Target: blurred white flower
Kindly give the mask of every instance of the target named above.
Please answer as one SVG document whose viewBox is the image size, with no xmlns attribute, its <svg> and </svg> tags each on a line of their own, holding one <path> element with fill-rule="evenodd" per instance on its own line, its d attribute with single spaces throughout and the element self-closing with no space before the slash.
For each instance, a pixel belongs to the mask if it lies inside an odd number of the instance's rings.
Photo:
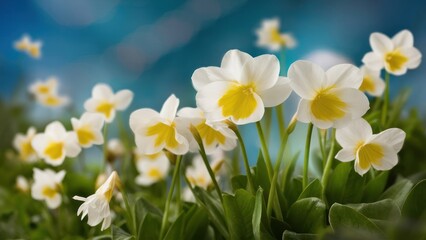
<svg viewBox="0 0 426 240">
<path fill-rule="evenodd" d="M 295 47 L 297 43 L 292 34 L 286 33 L 280 33 L 280 22 L 278 18 L 268 19 L 263 20 L 260 28 L 256 30 L 257 38 L 258 36 L 257 43 L 258 47 L 264 47 L 271 51 L 278 51 L 284 48 L 291 49 Z"/>
<path fill-rule="evenodd" d="M 160 113 L 148 108 L 145 108 L 134 111 L 130 116 L 130 126 L 135 136 L 135 141 L 138 148 L 143 154 L 154 154 L 159 152 L 164 149 L 165 149 L 177 155 L 182 155 L 188 152 L 189 146 L 187 139 L 178 131 L 177 123 L 175 120 L 177 111 L 179 104 L 179 99 L 174 96 L 176 95 L 171 95 L 165 102 L 162 107 Z"/>
<path fill-rule="evenodd" d="M 41 57 L 41 52 L 42 42 L 40 41 L 32 41 L 29 35 L 26 34 L 22 36 L 22 38 L 14 42 L 14 46 L 16 50 L 26 53 L 33 58 L 38 59 Z"/>
<path fill-rule="evenodd" d="M 80 153 L 81 149 L 78 144 L 77 135 L 73 132 L 67 132 L 64 127 L 60 122 L 56 121 L 47 125 L 44 133 L 40 133 L 35 135 L 32 141 L 32 146 L 36 151 L 40 157 L 44 159 L 47 163 L 56 166 L 61 165 L 66 157 L 76 157 Z"/>
<path fill-rule="evenodd" d="M 111 138 L 113 139 L 108 140 L 107 147 L 108 154 L 109 154 L 115 158 L 122 156 L 125 152 L 125 148 L 121 140 L 116 138 Z"/>
<path fill-rule="evenodd" d="M 196 98 L 197 106 L 203 111 L 208 122 L 213 122 L 222 121 L 228 119 L 234 123 L 239 125 L 256 122 L 261 120 L 264 114 L 265 107 L 274 107 L 284 102 L 289 96 L 291 92 L 290 79 L 279 76 L 280 66 L 278 59 L 273 55 L 268 54 L 259 56 L 254 58 L 248 54 L 237 50 L 230 50 L 224 56 L 222 60 L 221 67 L 205 67 L 197 69 L 192 76 L 192 83 L 197 92 Z"/>
<path fill-rule="evenodd" d="M 385 83 L 383 80 L 380 76 L 380 71 L 372 70 L 365 66 L 362 66 L 360 69 L 363 75 L 363 81 L 360 87 L 359 86 L 359 90 L 367 93 L 372 96 L 379 97 L 382 95 L 385 89 Z"/>
<path fill-rule="evenodd" d="M 49 107 L 55 108 L 53 107 L 59 107 L 67 105 L 70 101 L 68 97 L 64 96 L 60 96 L 58 93 L 58 87 L 59 83 L 56 77 L 50 77 L 45 81 L 41 81 L 39 80 L 29 86 L 29 91 L 32 95 L 33 93 L 35 100 L 44 106 Z"/>
<path fill-rule="evenodd" d="M 102 231 L 108 228 L 111 224 L 111 217 L 112 219 L 109 203 L 113 195 L 114 189 L 119 180 L 117 173 L 113 171 L 106 181 L 99 187 L 95 193 L 91 195 L 86 198 L 78 196 L 73 197 L 74 200 L 83 201 L 77 212 L 77 216 L 81 214 L 81 219 L 82 221 L 87 214 L 88 217 L 88 224 L 93 227 L 97 225 L 102 222 L 102 226 L 101 229 Z"/>
<path fill-rule="evenodd" d="M 140 174 L 136 178 L 136 183 L 143 186 L 148 186 L 153 184 L 166 178 L 170 167 L 170 162 L 166 155 L 163 151 L 157 152 L 159 153 L 148 155 L 138 153 L 136 162 L 136 166 Z"/>
<path fill-rule="evenodd" d="M 15 185 L 18 190 L 25 193 L 28 192 L 29 188 L 30 188 L 28 180 L 23 176 L 22 175 L 18 175 L 16 179 L 16 185 Z"/>
<path fill-rule="evenodd" d="M 35 162 L 38 158 L 37 154 L 33 148 L 31 144 L 32 139 L 33 139 L 36 134 L 36 130 L 34 127 L 30 127 L 25 135 L 20 133 L 16 134 L 14 138 L 13 143 L 14 148 L 18 151 L 20 159 L 24 161 L 31 162 Z"/>
<path fill-rule="evenodd" d="M 189 179 L 187 180 L 191 183 L 192 187 L 197 186 L 201 188 L 206 189 L 213 183 L 208 171 L 205 165 L 201 156 L 199 155 L 198 155 L 193 158 L 192 163 L 191 165 L 187 167 L 185 171 L 185 176 Z M 214 155 L 213 159 L 210 165 L 212 169 L 215 174 L 219 172 L 223 164 L 224 160 L 223 155 L 219 155 L 217 154 L 215 155 Z M 217 180 L 220 176 L 216 176 Z"/>
<path fill-rule="evenodd" d="M 84 106 L 87 112 L 96 112 L 102 114 L 106 122 L 109 123 L 113 121 L 115 117 L 117 110 L 122 111 L 126 109 L 130 104 L 133 98 L 133 93 L 129 90 L 121 90 L 114 94 L 110 86 L 103 84 L 98 84 L 93 87 L 92 93 L 92 97 L 85 102 Z"/>
<path fill-rule="evenodd" d="M 71 121 L 73 129 L 77 136 L 78 141 L 80 145 L 85 148 L 90 148 L 93 144 L 100 145 L 104 143 L 104 140 L 102 130 L 104 123 L 104 119 L 102 115 L 97 113 L 89 113 L 87 112 L 82 115 L 80 119 L 72 118 Z"/>
<path fill-rule="evenodd" d="M 373 134 L 372 129 L 368 122 L 361 118 L 351 123 L 343 129 L 337 129 L 336 134 L 336 141 L 344 148 L 337 153 L 336 158 L 344 163 L 355 159 L 355 171 L 361 175 L 365 174 L 368 170 L 372 167 L 378 170 L 389 170 L 395 166 L 398 162 L 398 158 L 397 154 L 402 148 L 406 134 L 403 130 L 396 128 L 388 129 L 377 134 Z"/>
<path fill-rule="evenodd" d="M 189 127 L 194 126 L 198 132 L 202 140 L 205 150 L 206 154 L 210 154 L 220 149 L 227 151 L 231 150 L 235 148 L 237 144 L 237 137 L 234 132 L 230 129 L 228 124 L 224 121 L 218 122 L 207 122 L 203 112 L 198 108 L 191 108 L 187 107 L 179 110 L 177 114 L 178 120 L 183 124 L 180 124 L 182 131 L 189 142 L 189 147 L 190 151 L 194 152 L 198 152 L 199 147 L 197 142 L 191 132 Z"/>
<path fill-rule="evenodd" d="M 414 39 L 412 33 L 408 30 L 402 30 L 391 39 L 387 36 L 381 33 L 375 32 L 370 35 L 370 44 L 373 51 L 366 54 L 362 60 L 367 67 L 377 71 L 385 68 L 387 72 L 396 75 L 402 75 L 406 73 L 407 69 L 416 69 L 420 64 L 422 56 L 418 49 L 414 47 Z"/>
<path fill-rule="evenodd" d="M 37 200 L 42 200 L 46 201 L 47 206 L 52 209 L 57 208 L 61 204 L 62 198 L 60 191 L 61 187 L 61 184 L 66 172 L 63 170 L 57 173 L 49 169 L 41 170 L 37 168 L 33 168 L 34 174 L 33 173 L 34 182 L 31 188 L 31 193 L 33 198 Z"/>
</svg>

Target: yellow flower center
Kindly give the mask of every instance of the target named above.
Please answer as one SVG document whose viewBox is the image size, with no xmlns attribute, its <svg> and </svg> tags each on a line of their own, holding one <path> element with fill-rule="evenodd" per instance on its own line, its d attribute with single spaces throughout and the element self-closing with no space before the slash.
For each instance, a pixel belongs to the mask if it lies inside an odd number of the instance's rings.
<svg viewBox="0 0 426 240">
<path fill-rule="evenodd" d="M 17 43 L 16 48 L 20 50 L 27 50 L 28 48 L 28 44 L 26 42 L 22 41 L 21 41 Z"/>
<path fill-rule="evenodd" d="M 244 119 L 248 117 L 253 114 L 257 106 L 256 100 L 254 96 L 255 92 L 255 87 L 253 84 L 245 85 L 233 84 L 219 100 L 218 103 L 219 107 L 221 107 L 223 116 L 228 117 L 232 116 L 235 120 Z"/>
<path fill-rule="evenodd" d="M 48 106 L 55 106 L 60 105 L 61 102 L 59 98 L 55 96 L 51 95 L 44 98 L 44 104 Z"/>
<path fill-rule="evenodd" d="M 378 144 L 374 143 L 369 143 L 364 145 L 360 143 L 358 148 L 357 146 L 357 150 L 359 158 L 359 165 L 361 169 L 366 169 L 370 167 L 370 165 L 374 163 L 374 164 L 379 165 L 381 160 L 384 156 L 384 151 L 382 146 Z"/>
<path fill-rule="evenodd" d="M 91 142 L 95 140 L 95 136 L 93 132 L 89 127 L 85 126 L 86 127 L 82 127 L 78 129 L 77 129 L 76 133 L 78 138 L 78 140 L 81 145 L 85 145 L 90 143 Z"/>
<path fill-rule="evenodd" d="M 45 156 L 46 155 L 53 160 L 57 160 L 61 157 L 63 153 L 63 149 L 64 145 L 63 142 L 51 142 L 46 148 L 44 152 Z"/>
<path fill-rule="evenodd" d="M 50 88 L 48 86 L 44 85 L 40 85 L 37 89 L 37 92 L 41 94 L 48 94 L 50 92 Z"/>
<path fill-rule="evenodd" d="M 150 126 L 147 130 L 146 135 L 149 136 L 156 136 L 155 143 L 154 143 L 156 147 L 157 147 L 164 143 L 167 147 L 174 148 L 178 146 L 180 144 L 176 141 L 175 130 L 175 124 L 169 125 L 165 124 L 161 122 L 158 122 L 157 124 Z"/>
<path fill-rule="evenodd" d="M 391 71 L 397 71 L 399 70 L 407 63 L 408 59 L 405 55 L 404 55 L 397 49 L 393 51 L 386 54 L 385 57 L 385 61 L 387 65 Z"/>
<path fill-rule="evenodd" d="M 158 152 L 158 153 L 146 155 L 146 156 L 149 160 L 154 161 L 160 156 L 162 152 Z"/>
<path fill-rule="evenodd" d="M 365 77 L 364 75 L 363 81 L 360 87 L 359 88 L 360 91 L 367 92 L 371 92 L 375 91 L 376 87 L 373 80 L 370 76 L 366 75 Z"/>
<path fill-rule="evenodd" d="M 108 118 L 111 116 L 111 113 L 114 108 L 114 104 L 107 101 L 103 101 L 97 106 L 96 111 L 103 114 Z"/>
<path fill-rule="evenodd" d="M 328 87 L 330 88 L 323 89 L 317 92 L 317 94 L 311 103 L 311 110 L 313 115 L 318 119 L 324 121 L 333 121 L 341 118 L 345 116 L 346 112 L 345 111 L 347 104 L 341 100 L 341 98 L 334 93 L 329 91 L 334 87 Z"/>
<path fill-rule="evenodd" d="M 47 197 L 49 198 L 53 198 L 57 193 L 57 189 L 49 186 L 44 186 L 42 190 L 42 195 Z"/>
<path fill-rule="evenodd" d="M 20 153 L 21 159 L 26 160 L 27 160 L 27 158 L 35 153 L 35 152 L 31 144 L 31 141 L 24 141 L 21 145 Z"/>
<path fill-rule="evenodd" d="M 159 170 L 158 168 L 152 168 L 148 171 L 147 175 L 151 178 L 157 180 L 162 178 L 162 174 Z"/>
<path fill-rule="evenodd" d="M 29 46 L 28 49 L 28 53 L 33 57 L 39 57 L 40 55 L 40 48 L 37 46 Z"/>
<path fill-rule="evenodd" d="M 205 125 L 205 120 L 204 122 L 197 125 L 196 128 L 201 137 L 204 141 L 206 145 L 210 145 L 216 142 L 216 141 L 220 143 L 220 144 L 224 144 L 226 139 L 224 135 L 218 131 L 206 124 Z"/>
<path fill-rule="evenodd" d="M 273 43 L 277 43 L 283 46 L 285 45 L 285 41 L 282 37 L 281 34 L 277 28 L 275 28 L 270 31 L 270 38 Z"/>
</svg>

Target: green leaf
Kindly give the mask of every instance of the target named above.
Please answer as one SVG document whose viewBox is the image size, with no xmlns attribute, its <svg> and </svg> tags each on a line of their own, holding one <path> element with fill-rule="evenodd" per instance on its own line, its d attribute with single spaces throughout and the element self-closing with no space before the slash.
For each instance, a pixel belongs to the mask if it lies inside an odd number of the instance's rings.
<svg viewBox="0 0 426 240">
<path fill-rule="evenodd" d="M 238 175 L 233 177 L 232 176 L 231 183 L 233 191 L 234 192 L 238 190 L 239 189 L 247 189 L 247 176 L 245 175 Z"/>
<path fill-rule="evenodd" d="M 255 186 L 255 189 L 260 186 L 264 191 L 265 197 L 267 197 L 270 189 L 270 182 L 265 161 L 261 152 L 259 152 L 257 162 L 256 168 L 254 168 L 254 173 L 253 178 L 254 176 L 255 181 L 258 185 L 259 186 Z"/>
<path fill-rule="evenodd" d="M 147 213 L 138 231 L 138 239 L 141 240 L 155 240 L 159 239 L 160 235 L 161 223 L 162 219 L 158 216 L 151 213 Z"/>
<path fill-rule="evenodd" d="M 261 188 L 260 187 L 256 193 L 254 210 L 252 220 L 254 238 L 257 240 L 266 239 L 273 239 L 273 238 L 270 233 L 270 229 L 269 222 L 265 213 L 266 212 L 266 208 L 264 204 L 263 197 L 263 189 Z"/>
<path fill-rule="evenodd" d="M 321 199 L 312 197 L 313 198 L 306 198 L 296 201 L 290 208 L 287 217 L 287 221 L 291 226 L 293 230 L 299 233 L 316 233 L 321 229 L 325 228 L 326 222 L 326 206 Z"/>
<path fill-rule="evenodd" d="M 397 205 L 398 205 L 401 209 L 403 205 L 405 200 L 409 193 L 413 185 L 414 184 L 410 181 L 406 179 L 402 179 L 387 189 L 380 197 L 380 199 L 393 199 Z"/>
<path fill-rule="evenodd" d="M 316 179 L 312 181 L 300 195 L 298 199 L 299 200 L 305 198 L 315 197 L 321 199 L 322 199 L 322 187 L 321 182 L 317 179 Z"/>
<path fill-rule="evenodd" d="M 336 202 L 341 203 L 359 203 L 361 199 L 363 194 L 364 182 L 365 180 L 357 173 L 353 169 L 353 163 L 339 163 L 330 176 L 329 183 L 326 190 L 326 195 L 329 206 Z"/>
<path fill-rule="evenodd" d="M 303 190 L 302 178 L 300 177 L 294 177 L 296 178 L 292 178 L 289 183 L 285 184 L 288 186 L 285 189 L 284 193 L 288 203 L 290 206 L 298 199 L 300 195 Z"/>
<path fill-rule="evenodd" d="M 184 222 L 184 220 L 186 212 L 182 212 L 172 225 L 170 227 L 166 235 L 163 240 L 175 240 L 184 239 L 185 220 Z"/>
<path fill-rule="evenodd" d="M 230 239 L 254 239 L 253 232 L 252 222 L 253 210 L 254 212 L 255 199 L 252 194 L 251 194 L 245 190 L 240 189 L 236 191 L 235 196 L 229 195 L 224 195 L 223 199 L 224 201 L 224 208 L 227 219 L 229 230 L 230 235 Z"/>
<path fill-rule="evenodd" d="M 134 237 L 128 233 L 126 232 L 122 229 L 114 225 L 112 225 L 111 230 L 111 236 L 112 240 L 130 240 L 134 239 Z"/>
<path fill-rule="evenodd" d="M 383 200 L 371 203 L 352 204 L 346 205 L 354 209 L 365 216 L 370 219 L 379 220 L 397 220 L 401 215 L 399 208 L 393 200 L 389 199 L 385 199 Z"/>
<path fill-rule="evenodd" d="M 335 232 L 350 232 L 353 234 L 359 234 L 361 240 L 363 235 L 369 236 L 375 236 L 381 234 L 381 230 L 371 221 L 368 218 L 351 207 L 336 203 L 330 208 L 329 217 L 329 221 L 331 226 Z"/>
<path fill-rule="evenodd" d="M 379 174 L 373 179 L 370 180 L 367 184 L 365 188 L 362 200 L 364 202 L 370 202 L 377 201 L 384 190 L 386 185 L 389 173 L 389 171 L 384 171 Z"/>
<path fill-rule="evenodd" d="M 150 213 L 161 218 L 162 218 L 162 211 L 143 198 L 140 198 L 136 201 L 134 210 L 135 214 L 136 225 L 139 228 L 143 221 L 145 217 L 148 213 Z"/>
<path fill-rule="evenodd" d="M 423 181 L 418 182 L 409 193 L 408 197 L 406 199 L 404 205 L 403 203 L 402 212 L 403 216 L 411 219 L 420 220 L 426 220 L 426 180 L 421 180 Z"/>
<path fill-rule="evenodd" d="M 286 230 L 287 231 L 284 231 L 282 238 L 284 240 L 315 240 L 319 239 L 319 236 L 317 234 L 301 233 L 297 233 Z"/>
</svg>

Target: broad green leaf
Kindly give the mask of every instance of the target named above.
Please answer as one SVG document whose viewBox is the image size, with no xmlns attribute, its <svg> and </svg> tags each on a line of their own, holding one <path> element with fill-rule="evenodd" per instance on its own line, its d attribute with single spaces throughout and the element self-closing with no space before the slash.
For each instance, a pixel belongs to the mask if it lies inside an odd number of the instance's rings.
<svg viewBox="0 0 426 240">
<path fill-rule="evenodd" d="M 393 200 L 389 199 L 386 199 L 371 203 L 352 204 L 346 205 L 354 209 L 365 216 L 370 219 L 381 220 L 397 220 L 401 215 L 399 208 Z"/>
<path fill-rule="evenodd" d="M 135 213 L 136 226 L 139 228 L 144 220 L 145 216 L 149 213 L 150 213 L 161 218 L 162 218 L 162 214 L 161 210 L 156 207 L 146 200 L 142 198 L 139 198 L 135 203 L 134 213 Z"/>
<path fill-rule="evenodd" d="M 239 175 L 232 177 L 231 182 L 233 192 L 235 192 L 239 189 L 247 189 L 247 176 L 245 175 Z"/>
<path fill-rule="evenodd" d="M 261 152 L 259 152 L 257 161 L 256 168 L 254 168 L 254 174 L 253 176 L 255 181 L 255 185 L 257 182 L 257 186 L 255 186 L 255 190 L 256 189 L 260 186 L 264 191 L 263 192 L 265 196 L 266 197 L 267 197 L 269 192 L 270 186 L 270 182 L 265 161 Z"/>
<path fill-rule="evenodd" d="M 206 239 L 208 234 L 207 232 L 209 221 L 207 212 L 202 208 L 197 206 L 198 205 L 194 205 L 188 212 L 185 216 L 185 239 L 192 239 L 196 240 L 201 239 Z"/>
<path fill-rule="evenodd" d="M 269 232 L 270 232 L 269 220 L 267 219 L 266 212 L 266 208 L 264 204 L 263 197 L 263 189 L 259 188 L 257 192 L 256 193 L 254 210 L 252 220 L 254 238 L 257 240 L 266 239 L 273 239 Z"/>
<path fill-rule="evenodd" d="M 253 233 L 252 220 L 255 202 L 255 197 L 251 194 L 245 190 L 240 189 L 236 191 L 235 196 L 229 195 L 224 195 L 223 199 L 224 201 L 224 208 L 227 219 L 229 230 L 230 235 L 230 239 L 254 239 Z"/>
<path fill-rule="evenodd" d="M 296 178 L 292 178 L 286 185 L 288 186 L 284 190 L 285 197 L 287 200 L 288 205 L 291 206 L 299 197 L 303 189 L 302 182 L 302 178 L 300 177 L 294 177 Z"/>
<path fill-rule="evenodd" d="M 339 163 L 333 171 L 330 176 L 327 187 L 326 191 L 326 195 L 329 206 L 336 202 L 344 204 L 345 203 L 359 203 L 361 199 L 363 194 L 364 182 L 365 180 L 353 170 L 353 163 L 352 162 L 348 163 Z"/>
<path fill-rule="evenodd" d="M 134 238 L 133 236 L 122 229 L 114 225 L 112 225 L 111 230 L 111 236 L 112 240 L 133 240 Z"/>
<path fill-rule="evenodd" d="M 294 231 L 300 233 L 316 233 L 321 229 L 325 228 L 326 222 L 326 206 L 322 200 L 317 198 L 311 197 L 313 198 L 306 198 L 296 201 L 290 208 L 287 217 L 287 221 L 291 226 Z"/>
<path fill-rule="evenodd" d="M 366 185 L 363 196 L 362 201 L 365 202 L 370 202 L 377 201 L 384 190 L 388 179 L 389 171 L 385 171 L 380 173 L 375 177 L 376 178 L 370 180 Z"/>
<path fill-rule="evenodd" d="M 331 226 L 335 232 L 348 232 L 354 234 L 359 234 L 360 239 L 365 236 L 379 236 L 382 234 L 380 229 L 371 221 L 365 216 L 354 209 L 348 206 L 343 205 L 338 203 L 334 203 L 330 209 L 329 216 L 329 221 Z"/>
<path fill-rule="evenodd" d="M 321 199 L 322 199 L 322 187 L 321 183 L 318 179 L 314 179 L 299 196 L 298 200 L 305 198 L 314 197 Z"/>
<path fill-rule="evenodd" d="M 315 240 L 319 239 L 319 236 L 317 234 L 303 233 L 297 233 L 286 230 L 287 231 L 284 231 L 282 238 L 284 240 Z"/>
<path fill-rule="evenodd" d="M 166 235 L 163 240 L 177 240 L 184 239 L 185 222 L 184 220 L 186 212 L 182 212 L 172 225 L 170 227 Z"/>
<path fill-rule="evenodd" d="M 147 213 L 138 231 L 138 240 L 154 240 L 159 239 L 162 219 L 158 216 L 151 213 Z"/>
<path fill-rule="evenodd" d="M 393 199 L 397 205 L 401 208 L 402 208 L 403 204 L 413 185 L 411 181 L 406 179 L 402 179 L 387 189 L 380 197 L 380 199 Z"/>
<path fill-rule="evenodd" d="M 426 180 L 421 180 L 423 181 L 418 182 L 409 193 L 404 203 L 402 208 L 402 212 L 403 216 L 411 219 L 420 220 L 426 220 Z"/>
</svg>

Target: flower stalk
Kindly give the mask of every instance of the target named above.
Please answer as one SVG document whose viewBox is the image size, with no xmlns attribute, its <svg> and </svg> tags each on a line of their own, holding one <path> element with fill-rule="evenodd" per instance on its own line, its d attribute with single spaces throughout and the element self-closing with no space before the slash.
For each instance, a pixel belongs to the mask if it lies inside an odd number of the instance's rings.
<svg viewBox="0 0 426 240">
<path fill-rule="evenodd" d="M 309 165 L 309 161 L 310 149 L 312 133 L 313 128 L 313 124 L 311 123 L 310 122 L 308 126 L 307 133 L 305 147 L 304 158 L 303 177 L 303 189 L 305 189 L 307 187 L 309 179 L 308 177 Z"/>
</svg>

